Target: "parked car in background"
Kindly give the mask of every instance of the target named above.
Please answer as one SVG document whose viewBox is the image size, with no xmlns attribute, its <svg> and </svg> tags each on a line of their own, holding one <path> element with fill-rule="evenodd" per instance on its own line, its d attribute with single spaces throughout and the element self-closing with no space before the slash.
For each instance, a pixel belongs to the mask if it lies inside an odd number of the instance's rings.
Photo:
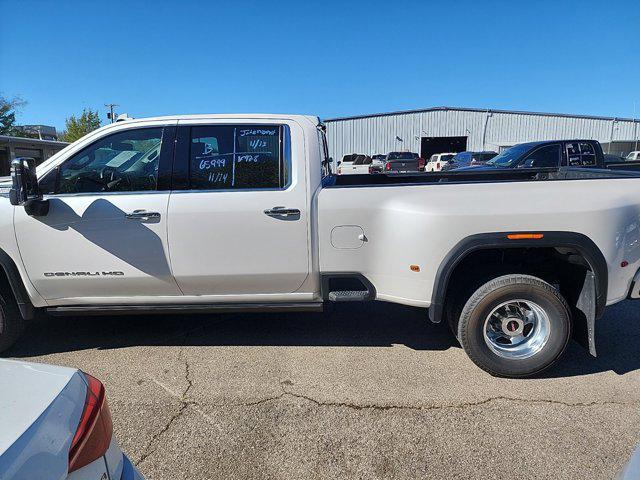
<svg viewBox="0 0 640 480">
<path fill-rule="evenodd" d="M 633 151 L 629 153 L 625 158 L 626 161 L 640 161 L 640 151 Z"/>
<path fill-rule="evenodd" d="M 616 170 L 627 170 L 631 171 L 636 170 L 640 170 L 640 156 L 638 155 L 640 152 L 632 151 L 626 156 L 621 156 L 613 154 L 603 154 L 604 162 L 604 168 Z"/>
<path fill-rule="evenodd" d="M 385 159 L 385 164 L 384 173 L 412 173 L 419 172 L 424 170 L 425 161 L 416 153 L 410 152 L 389 152 Z"/>
<path fill-rule="evenodd" d="M 605 164 L 617 163 L 621 163 L 626 161 L 626 158 L 618 155 L 605 153 L 603 156 Z"/>
<path fill-rule="evenodd" d="M 503 168 L 547 168 L 564 166 L 605 168 L 604 155 L 600 143 L 594 140 L 553 140 L 547 141 L 530 142 L 514 145 L 488 161 L 483 165 L 472 165 L 459 169 L 462 170 Z"/>
<path fill-rule="evenodd" d="M 573 167 L 577 166 L 581 167 L 604 168 L 618 170 L 640 170 L 640 161 L 627 158 L 617 161 L 610 155 L 605 155 L 599 142 L 595 140 L 554 140 L 556 141 L 533 142 L 514 146 L 488 162 L 494 166 L 527 168 L 565 166 Z"/>
<path fill-rule="evenodd" d="M 372 162 L 370 166 L 370 173 L 381 173 L 384 171 L 386 155 L 382 154 L 374 154 L 376 155 L 372 155 Z"/>
<path fill-rule="evenodd" d="M 341 175 L 370 174 L 370 167 L 372 163 L 372 158 L 366 155 L 357 155 L 352 163 L 348 163 L 347 165 L 342 165 L 339 167 Z"/>
<path fill-rule="evenodd" d="M 481 152 L 472 152 L 471 165 L 483 165 L 498 155 L 498 153 L 494 151 L 483 151 Z"/>
<path fill-rule="evenodd" d="M 10 480 L 61 480 L 134 480 L 142 477 L 121 450 L 113 434 L 111 415 L 106 400 L 104 387 L 100 381 L 77 369 L 48 365 L 0 359 L 0 478 Z"/>
<path fill-rule="evenodd" d="M 424 171 L 428 172 L 432 172 L 441 171 L 442 167 L 452 159 L 457 153 L 439 153 L 431 156 L 425 166 Z"/>
<path fill-rule="evenodd" d="M 459 152 L 442 167 L 442 171 L 447 171 L 469 166 L 474 165 L 482 165 L 499 154 L 497 152 L 491 151 L 481 151 L 477 152 L 469 151 Z"/>
<path fill-rule="evenodd" d="M 356 159 L 358 155 L 358 154 L 355 153 L 351 154 L 344 155 L 341 161 L 338 161 L 337 166 L 336 172 L 338 175 L 342 174 L 342 171 L 348 169 L 353 163 Z"/>
</svg>

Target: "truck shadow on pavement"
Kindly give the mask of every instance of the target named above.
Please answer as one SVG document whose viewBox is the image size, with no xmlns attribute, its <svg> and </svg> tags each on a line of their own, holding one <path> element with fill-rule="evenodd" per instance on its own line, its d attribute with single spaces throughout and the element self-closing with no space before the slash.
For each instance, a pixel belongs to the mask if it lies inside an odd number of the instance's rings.
<svg viewBox="0 0 640 480">
<path fill-rule="evenodd" d="M 138 346 L 302 346 L 388 347 L 399 343 L 417 350 L 444 350 L 458 345 L 446 326 L 430 324 L 423 309 L 373 302 L 332 305 L 324 313 L 241 313 L 186 315 L 173 314 L 167 315 L 60 317 L 43 316 L 31 323 L 15 347 L 6 352 L 6 356 L 25 357 L 87 349 L 108 349 Z"/>
<path fill-rule="evenodd" d="M 417 350 L 444 350 L 461 347 L 445 325 L 430 324 L 424 310 L 379 302 L 373 303 L 340 304 L 323 313 L 249 313 L 188 315 L 55 317 L 43 316 L 31 322 L 19 343 L 2 356 L 21 358 L 90 349 L 113 349 L 137 346 L 253 346 L 386 347 L 398 344 Z M 557 366 L 544 373 L 544 377 L 569 377 L 607 371 L 623 374 L 640 369 L 640 305 L 627 301 L 609 308 L 597 325 L 597 345 L 599 357 L 593 358 L 575 342 L 571 341 L 568 350 Z"/>
</svg>

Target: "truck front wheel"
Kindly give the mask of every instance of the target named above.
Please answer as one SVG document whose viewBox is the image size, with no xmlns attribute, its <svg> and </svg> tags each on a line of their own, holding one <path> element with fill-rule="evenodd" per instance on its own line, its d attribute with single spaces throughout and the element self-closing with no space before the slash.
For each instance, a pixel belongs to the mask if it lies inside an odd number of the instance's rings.
<svg viewBox="0 0 640 480">
<path fill-rule="evenodd" d="M 569 307 L 556 288 L 539 278 L 527 275 L 512 274 L 496 278 L 482 285 L 467 301 L 460 316 L 458 324 L 458 338 L 469 358 L 478 366 L 494 376 L 519 378 L 536 374 L 551 366 L 563 353 L 568 343 L 571 332 L 571 316 Z"/>
<path fill-rule="evenodd" d="M 11 293 L 7 294 L 3 292 L 0 296 L 0 353 L 10 348 L 18 339 L 24 330 L 25 322 L 20 313 L 17 305 Z"/>
</svg>

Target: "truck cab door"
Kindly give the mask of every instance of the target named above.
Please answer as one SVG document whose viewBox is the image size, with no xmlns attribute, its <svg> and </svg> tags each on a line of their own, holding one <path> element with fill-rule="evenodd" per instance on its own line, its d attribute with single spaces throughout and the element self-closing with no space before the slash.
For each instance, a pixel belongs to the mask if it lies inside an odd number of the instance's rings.
<svg viewBox="0 0 640 480">
<path fill-rule="evenodd" d="M 301 287 L 308 275 L 310 261 L 308 231 L 309 213 L 305 177 L 306 164 L 302 128 L 294 122 L 275 123 L 266 121 L 215 123 L 191 120 L 179 122 L 172 193 L 169 202 L 169 245 L 174 276 L 184 295 L 205 297 L 212 301 L 253 301 L 265 294 L 270 301 L 289 297 Z"/>
<path fill-rule="evenodd" d="M 44 216 L 29 216 L 23 207 L 15 207 L 14 225 L 21 257 L 30 280 L 41 295 L 52 304 L 58 303 L 109 302 L 128 302 L 148 296 L 181 295 L 170 271 L 167 244 L 167 209 L 169 196 L 168 181 L 172 158 L 175 126 L 163 125 L 135 128 L 124 125 L 113 133 L 102 136 L 72 155 L 40 179 L 39 183 L 45 199 L 49 200 L 49 213 Z"/>
</svg>

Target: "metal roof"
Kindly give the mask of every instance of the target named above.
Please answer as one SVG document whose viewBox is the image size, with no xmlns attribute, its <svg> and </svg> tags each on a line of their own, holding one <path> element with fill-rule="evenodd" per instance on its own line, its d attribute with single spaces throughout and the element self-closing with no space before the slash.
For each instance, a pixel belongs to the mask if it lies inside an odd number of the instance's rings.
<svg viewBox="0 0 640 480">
<path fill-rule="evenodd" d="M 14 143 L 33 144 L 53 146 L 58 146 L 63 147 L 69 145 L 69 143 L 65 142 L 49 140 L 43 140 L 35 138 L 21 137 L 0 135 L 0 143 Z"/>
<path fill-rule="evenodd" d="M 431 112 L 438 111 L 456 111 L 486 113 L 498 113 L 524 115 L 575 118 L 603 120 L 615 120 L 622 121 L 639 122 L 639 119 L 616 117 L 581 115 L 541 112 L 537 112 L 510 110 L 469 108 L 461 107 L 438 106 L 421 109 L 404 110 L 381 113 L 377 113 L 334 118 L 322 120 L 325 122 L 333 122 L 337 121 L 358 119 L 389 116 L 406 114 Z"/>
</svg>

